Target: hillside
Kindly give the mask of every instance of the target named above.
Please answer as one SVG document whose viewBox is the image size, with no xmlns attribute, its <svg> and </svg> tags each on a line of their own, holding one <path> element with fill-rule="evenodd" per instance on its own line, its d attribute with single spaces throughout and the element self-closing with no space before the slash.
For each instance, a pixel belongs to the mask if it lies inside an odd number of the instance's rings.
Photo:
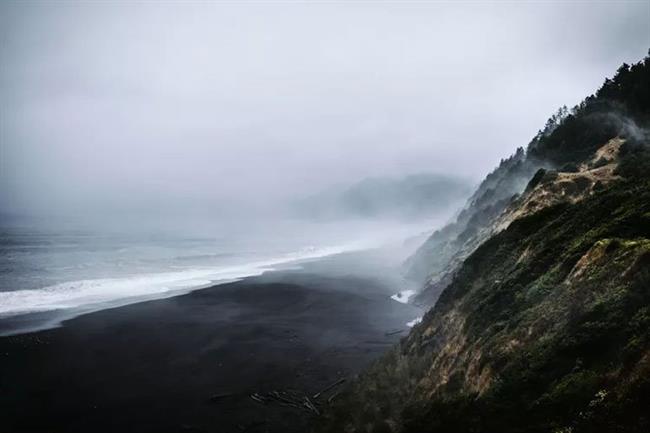
<svg viewBox="0 0 650 433">
<path fill-rule="evenodd" d="M 624 65 L 597 93 L 572 110 L 560 110 L 526 148 L 506 160 L 482 183 L 457 221 L 433 235 L 410 260 L 411 274 L 425 275 L 419 301 L 435 305 L 410 334 L 355 382 L 324 420 L 320 430 L 332 432 L 644 432 L 650 430 L 650 249 L 650 141 L 644 127 L 650 118 L 650 57 L 636 65 Z"/>
<path fill-rule="evenodd" d="M 524 190 L 528 183 L 541 168 L 570 173 L 589 166 L 603 165 L 604 159 L 595 153 L 600 146 L 617 136 L 627 138 L 631 145 L 648 139 L 646 131 L 638 125 L 647 125 L 650 120 L 650 83 L 648 59 L 636 64 L 621 66 L 613 79 L 607 79 L 598 91 L 570 110 L 565 107 L 560 108 L 524 149 L 520 147 L 514 154 L 503 160 L 483 181 L 472 195 L 455 222 L 435 232 L 405 263 L 405 275 L 422 285 L 423 289 L 416 299 L 417 303 L 432 306 L 465 259 L 484 241 L 503 228 L 504 224 L 496 225 L 495 221 Z"/>
</svg>

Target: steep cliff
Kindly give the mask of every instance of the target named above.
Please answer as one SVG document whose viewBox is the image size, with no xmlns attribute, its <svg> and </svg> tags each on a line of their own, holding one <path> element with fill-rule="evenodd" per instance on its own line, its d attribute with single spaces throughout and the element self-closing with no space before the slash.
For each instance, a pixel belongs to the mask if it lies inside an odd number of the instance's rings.
<svg viewBox="0 0 650 433">
<path fill-rule="evenodd" d="M 607 164 L 608 153 L 595 154 L 602 144 L 617 136 L 627 138 L 633 142 L 646 140 L 644 129 L 638 126 L 648 123 L 650 99 L 649 59 L 647 58 L 637 64 L 621 66 L 612 80 L 608 79 L 598 91 L 571 110 L 563 107 L 547 121 L 546 125 L 538 132 L 525 149 L 519 147 L 514 155 L 501 161 L 500 165 L 485 178 L 455 221 L 434 233 L 405 263 L 406 276 L 420 284 L 422 289 L 415 301 L 426 306 L 432 306 L 440 294 L 451 282 L 455 273 L 466 258 L 489 237 L 506 227 L 505 223 L 513 219 L 501 218 L 500 224 L 496 221 L 512 202 L 521 195 L 529 182 L 540 168 L 551 169 L 566 173 L 598 168 Z M 620 146 L 620 142 L 611 145 Z"/>
<path fill-rule="evenodd" d="M 442 290 L 449 284 L 454 273 L 463 260 L 481 244 L 488 236 L 486 229 L 518 193 L 522 191 L 537 169 L 543 165 L 541 161 L 532 158 L 528 160 L 522 147 L 516 153 L 501 162 L 499 166 L 481 183 L 455 221 L 432 234 L 405 263 L 407 277 L 422 285 L 422 290 L 416 299 L 416 303 L 430 306 L 434 304 Z"/>
<path fill-rule="evenodd" d="M 354 383 L 322 422 L 321 430 L 335 432 L 641 432 L 650 431 L 650 299 L 650 141 L 644 128 L 650 117 L 650 59 L 623 68 L 595 94 L 570 113 L 559 113 L 523 152 L 518 152 L 513 159 L 524 174 L 536 169 L 518 195 L 508 197 L 512 190 L 495 191 L 484 207 L 474 204 L 492 188 L 487 180 L 468 208 L 472 216 L 433 235 L 425 245 L 433 260 L 423 293 L 438 291 L 439 298 L 412 332 Z M 495 172 L 500 184 L 513 185 L 517 176 L 507 174 L 504 162 Z"/>
</svg>

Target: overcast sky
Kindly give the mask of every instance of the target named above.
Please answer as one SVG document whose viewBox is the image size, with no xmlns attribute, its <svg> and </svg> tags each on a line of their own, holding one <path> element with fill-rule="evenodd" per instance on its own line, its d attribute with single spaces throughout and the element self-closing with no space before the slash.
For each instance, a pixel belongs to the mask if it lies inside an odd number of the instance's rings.
<svg viewBox="0 0 650 433">
<path fill-rule="evenodd" d="M 595 90 L 623 62 L 638 62 L 650 49 L 650 2 L 434 2 L 273 2 L 229 3 L 39 2 L 4 2 L 0 6 L 0 93 L 1 113 L 0 210 L 7 212 L 78 212 L 86 208 L 108 213 L 112 209 L 207 209 L 240 198 L 245 201 L 273 200 L 367 177 L 431 171 L 480 179 L 503 158 L 527 142 L 561 104 L 573 105 Z"/>
</svg>

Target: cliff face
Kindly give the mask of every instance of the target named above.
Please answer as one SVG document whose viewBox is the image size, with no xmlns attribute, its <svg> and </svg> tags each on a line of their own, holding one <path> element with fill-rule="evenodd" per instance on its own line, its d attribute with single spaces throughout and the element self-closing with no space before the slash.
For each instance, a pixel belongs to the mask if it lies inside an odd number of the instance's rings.
<svg viewBox="0 0 650 433">
<path fill-rule="evenodd" d="M 626 68 L 570 115 L 563 114 L 548 124 L 524 151 L 501 165 L 471 201 L 465 217 L 432 236 L 411 261 L 411 266 L 431 265 L 422 294 L 440 292 L 437 302 L 407 337 L 356 381 L 324 420 L 322 430 L 336 432 L 574 432 L 650 431 L 650 270 L 650 139 L 641 127 L 650 117 L 650 60 Z M 531 179 L 514 198 L 511 189 L 493 190 L 499 185 L 514 185 L 519 175 Z M 603 112 L 627 102 L 626 120 Z M 618 118 L 613 124 L 593 124 L 594 119 Z M 517 175 L 505 174 L 515 166 Z"/>
<path fill-rule="evenodd" d="M 614 167 L 610 164 L 625 137 L 634 142 L 647 140 L 646 131 L 638 125 L 648 124 L 650 116 L 650 60 L 646 59 L 636 64 L 621 66 L 613 79 L 607 79 L 600 89 L 571 110 L 563 107 L 554 114 L 526 147 L 517 149 L 516 153 L 501 161 L 500 165 L 486 177 L 469 200 L 455 222 L 434 233 L 405 263 L 406 276 L 422 285 L 422 290 L 415 299 L 416 303 L 426 306 L 433 306 L 441 292 L 450 284 L 463 261 L 491 236 L 506 227 L 517 214 L 505 219 L 501 214 L 509 208 L 513 212 L 511 203 L 521 195 L 530 181 L 540 168 L 550 169 L 564 173 L 583 172 L 579 175 L 565 174 L 564 186 L 580 188 L 595 177 L 603 175 L 609 178 L 609 171 Z M 619 141 L 610 143 L 601 150 L 602 144 L 619 135 Z M 602 183 L 597 183 L 595 187 L 600 188 Z M 524 213 L 534 210 L 530 207 Z M 588 169 L 593 172 L 585 174 Z"/>
<path fill-rule="evenodd" d="M 432 234 L 405 263 L 406 276 L 422 285 L 422 290 L 416 299 L 416 303 L 428 306 L 433 305 L 442 291 L 449 283 L 453 275 L 464 259 L 476 249 L 491 233 L 489 227 L 497 216 L 503 211 L 515 196 L 521 192 L 538 168 L 542 167 L 543 163 L 533 158 L 527 159 L 522 147 L 516 153 L 501 162 L 498 168 L 488 175 L 470 198 L 466 206 L 461 212 L 455 222 Z"/>
<path fill-rule="evenodd" d="M 584 196 L 583 200 L 548 201 L 548 206 L 517 218 L 504 229 L 484 242 L 463 264 L 434 307 L 404 341 L 354 385 L 335 421 L 335 431 L 374 431 L 379 428 L 408 432 L 450 431 L 573 431 L 616 431 L 616 427 L 650 429 L 650 419 L 641 417 L 650 401 L 650 181 L 618 180 L 613 186 Z M 522 203 L 528 203 L 542 191 L 552 195 L 565 180 L 538 185 Z"/>
</svg>

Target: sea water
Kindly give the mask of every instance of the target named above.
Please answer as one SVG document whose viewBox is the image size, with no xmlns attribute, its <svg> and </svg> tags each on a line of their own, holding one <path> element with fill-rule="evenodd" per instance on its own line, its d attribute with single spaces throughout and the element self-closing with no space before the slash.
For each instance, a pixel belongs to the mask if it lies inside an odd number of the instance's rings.
<svg viewBox="0 0 650 433">
<path fill-rule="evenodd" d="M 396 240 L 418 230 L 411 227 L 372 227 L 367 224 L 347 225 L 347 229 L 342 229 L 343 224 L 313 225 L 292 223 L 258 226 L 243 230 L 224 230 L 198 235 L 188 235 L 178 230 L 97 230 L 64 227 L 48 228 L 26 224 L 4 224 L 0 229 L 0 322 L 16 321 L 16 317 L 61 312 L 66 319 L 85 312 L 156 298 L 172 296 L 203 287 L 229 282 L 268 271 L 339 253 L 376 246 L 390 238 Z M 59 322 L 49 320 L 50 325 L 55 326 Z M 0 334 L 8 332 L 0 327 Z M 16 332 L 13 325 L 10 332 Z"/>
</svg>

